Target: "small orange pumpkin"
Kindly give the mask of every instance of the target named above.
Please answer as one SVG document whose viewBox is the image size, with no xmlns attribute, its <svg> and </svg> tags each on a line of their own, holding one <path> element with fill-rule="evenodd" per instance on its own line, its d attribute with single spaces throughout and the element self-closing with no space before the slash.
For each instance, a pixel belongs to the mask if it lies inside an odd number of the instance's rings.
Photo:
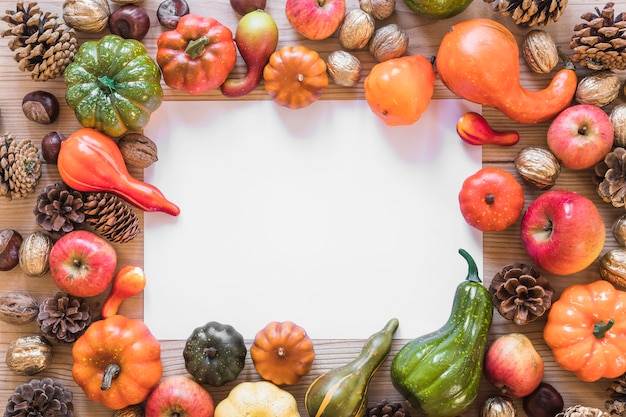
<svg viewBox="0 0 626 417">
<path fill-rule="evenodd" d="M 115 410 L 143 402 L 162 377 L 163 368 L 160 356 L 161 351 L 159 343 L 142 321 L 119 315 L 115 315 L 92 323 L 81 337 L 77 339 L 72 348 L 73 363 L 72 374 L 75 381 L 90 399 Z"/>
<path fill-rule="evenodd" d="M 299 44 L 298 46 L 285 46 L 272 53 L 267 64 L 264 68 L 263 74 L 265 89 L 277 104 L 293 109 L 303 108 L 316 101 L 327 87 L 329 82 L 326 63 L 317 52 Z"/>
<path fill-rule="evenodd" d="M 255 368 L 261 377 L 278 385 L 291 385 L 296 383 L 305 375 L 309 373 L 315 356 L 313 342 L 308 336 L 304 328 L 290 321 L 279 322 L 275 321 L 270 323 L 257 333 L 250 349 L 250 354 Z"/>
</svg>

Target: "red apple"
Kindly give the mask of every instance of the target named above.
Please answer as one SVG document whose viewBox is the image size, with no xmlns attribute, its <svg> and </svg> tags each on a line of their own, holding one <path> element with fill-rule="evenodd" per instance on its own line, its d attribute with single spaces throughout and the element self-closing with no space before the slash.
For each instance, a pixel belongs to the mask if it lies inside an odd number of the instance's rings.
<svg viewBox="0 0 626 417">
<path fill-rule="evenodd" d="M 116 269 L 117 257 L 114 247 L 105 239 L 91 232 L 84 230 L 75 230 L 59 238 L 54 244 L 50 252 L 49 259 L 50 272 L 55 283 L 63 292 L 78 297 L 89 297 L 97 295 L 105 291 L 111 282 Z"/>
<path fill-rule="evenodd" d="M 312 40 L 319 40 L 328 38 L 338 29 L 345 16 L 346 10 L 346 4 L 345 0 L 287 0 L 285 8 L 286 16 L 289 22 L 296 31 L 305 37 Z"/>
<path fill-rule="evenodd" d="M 568 107 L 558 114 L 550 124 L 547 134 L 547 143 L 549 148 L 565 167 L 575 170 L 580 170 L 590 168 L 603 159 L 606 154 L 611 150 L 614 140 L 614 133 L 612 124 L 608 115 L 605 111 L 595 105 L 583 104 L 579 104 Z"/>
<path fill-rule="evenodd" d="M 189 377 L 181 375 L 175 375 L 164 379 L 155 387 L 146 400 L 145 409 L 145 417 L 213 417 L 214 413 L 214 403 L 212 397 L 204 387 Z"/>
<path fill-rule="evenodd" d="M 522 398 L 532 393 L 541 383 L 544 373 L 544 363 L 530 339 L 522 333 L 511 333 L 498 337 L 486 350 L 483 372 L 487 380 L 504 394 L 514 398 Z"/>
<path fill-rule="evenodd" d="M 602 218 L 595 204 L 588 198 L 575 192 L 564 190 L 549 190 L 530 203 L 521 221 L 521 237 L 524 248 L 535 263 L 541 268 L 550 273 L 557 275 L 570 275 L 581 271 L 593 263 L 599 255 L 603 248 L 606 236 L 606 229 Z"/>
</svg>

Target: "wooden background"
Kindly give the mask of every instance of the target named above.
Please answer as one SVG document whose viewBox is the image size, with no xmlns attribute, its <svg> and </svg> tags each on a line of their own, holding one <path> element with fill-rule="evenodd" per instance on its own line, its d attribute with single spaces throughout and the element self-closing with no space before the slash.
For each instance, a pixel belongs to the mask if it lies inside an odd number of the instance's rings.
<svg viewBox="0 0 626 417">
<path fill-rule="evenodd" d="M 33 82 L 28 74 L 19 71 L 7 46 L 8 38 L 0 38 L 0 132 L 10 132 L 18 138 L 31 138 L 38 146 L 44 134 L 56 130 L 67 135 L 79 127 L 71 111 L 64 103 L 64 85 L 61 79 L 44 82 Z M 545 381 L 555 386 L 564 398 L 566 407 L 578 404 L 602 408 L 608 396 L 606 389 L 611 381 L 603 380 L 593 383 L 582 383 L 573 374 L 560 369 L 542 338 L 543 320 L 521 327 L 504 320 L 496 311 L 490 339 L 509 332 L 523 332 L 531 338 L 545 362 Z M 511 19 L 493 11 L 493 5 L 477 0 L 463 13 L 451 19 L 438 21 L 416 16 L 400 0 L 393 15 L 383 23 L 398 22 L 410 35 L 409 54 L 435 55 L 441 39 L 452 23 L 478 16 L 491 18 L 507 25 L 519 41 L 529 29 L 515 26 Z M 528 145 L 545 146 L 545 135 L 548 123 L 526 126 L 512 122 L 493 109 L 485 108 L 484 113 L 495 129 L 517 129 L 521 135 L 520 143 L 510 148 L 483 146 L 484 165 L 502 167 L 516 175 L 512 161 L 518 151 Z M 505 232 L 484 234 L 484 281 L 487 286 L 494 275 L 510 262 L 530 262 L 520 243 L 519 222 Z M 308 384 L 323 371 L 346 363 L 356 357 L 363 344 L 363 340 L 315 340 L 316 357 L 312 372 L 298 384 L 287 389 L 295 395 L 304 417 L 303 398 Z M 36 377 L 49 376 L 61 381 L 74 392 L 75 415 L 97 417 L 111 415 L 112 411 L 88 400 L 71 379 L 71 346 L 56 345 L 54 359 L 50 368 Z M 616 209 L 598 199 L 590 170 L 576 172 L 564 169 L 555 188 L 570 189 L 587 195 L 596 203 L 606 221 L 607 233 L 606 251 L 616 246 L 609 227 L 625 211 Z M 28 121 L 22 113 L 21 102 L 24 95 L 36 89 L 44 89 L 56 95 L 62 101 L 61 116 L 53 125 L 44 126 Z M 277 21 L 280 35 L 279 46 L 302 44 L 317 50 L 323 57 L 340 48 L 335 36 L 323 41 L 306 41 L 291 29 L 284 15 L 284 0 L 269 0 L 266 9 Z M 38 229 L 32 213 L 36 195 L 24 199 L 0 201 L 0 229 L 9 228 L 16 229 L 24 236 Z M 582 13 L 604 7 L 605 2 L 571 0 L 559 22 L 545 27 L 565 53 L 570 53 L 569 41 Z M 9 272 L 0 272 L 1 291 L 26 291 L 41 300 L 57 292 L 48 274 L 38 278 L 28 277 L 18 267 Z M 192 13 L 214 17 L 234 31 L 238 18 L 226 0 L 212 1 L 189 0 Z M 406 341 L 396 340 L 390 356 L 371 382 L 370 404 L 383 399 L 402 400 L 389 381 L 389 366 L 392 356 Z M 331 84 L 321 99 L 363 99 L 362 80 L 375 62 L 365 51 L 356 53 L 363 63 L 361 84 L 354 88 L 345 88 Z M 186 373 L 182 356 L 184 341 L 164 340 L 162 344 L 162 357 L 165 368 L 164 376 Z M 600 279 L 597 261 L 586 270 L 573 276 L 557 277 L 546 274 L 558 295 L 567 285 Z M 20 336 L 39 333 L 36 323 L 18 326 L 0 322 L 0 353 L 4 355 L 10 342 Z M 129 243 L 116 246 L 120 265 L 127 263 L 143 265 L 143 234 Z M 155 19 L 159 0 L 145 0 L 141 4 L 151 16 L 151 28 L 144 42 L 153 58 L 156 51 L 156 39 L 163 30 Z M 3 362 L 0 366 L 0 401 L 6 401 L 17 385 L 27 382 L 31 378 L 13 375 Z M 245 368 L 237 380 L 220 388 L 207 387 L 217 402 L 221 400 L 235 384 L 242 381 L 259 379 L 249 358 Z M 531 72 L 520 57 L 523 85 L 534 90 L 547 85 L 552 74 L 542 75 Z M 164 86 L 166 100 L 202 100 L 223 99 L 218 90 L 192 97 Z M 483 380 L 479 396 L 473 405 L 464 415 L 476 416 L 485 400 L 498 392 Z M 142 317 L 142 296 L 124 302 L 121 313 L 138 318 Z M 408 296 L 400 289 L 389 288 L 385 290 L 392 302 L 420 302 L 418 297 Z M 38 190 L 59 179 L 55 166 L 45 166 Z M 38 2 L 43 9 L 61 14 L 61 1 L 46 0 Z M 268 96 L 261 86 L 241 100 L 267 100 Z M 437 80 L 434 98 L 449 98 L 453 95 Z M 184 306 L 167 306 L 172 312 L 172 320 L 184 320 Z M 526 205 L 540 194 L 539 190 L 525 185 Z M 78 34 L 80 41 L 98 38 L 103 34 Z M 0 10 L 15 9 L 15 3 L 2 0 Z M 618 1 L 615 6 L 616 14 L 626 10 L 626 1 Z M 239 76 L 245 68 L 241 59 L 232 75 Z M 88 300 L 96 310 L 102 300 L 102 296 Z M 358 7 L 358 0 L 347 0 L 348 10 Z M 521 401 L 516 401 L 519 413 L 523 414 Z M 132 174 L 141 178 L 142 172 L 133 169 Z M 380 293 L 379 289 L 372 288 L 374 298 Z M 578 69 L 580 77 L 588 73 L 582 69 Z M 6 28 L 5 22 L 0 22 L 0 31 Z M 446 274 L 445 264 L 441 266 L 441 273 Z M 372 308 L 362 303 L 360 308 Z M 250 340 L 254 335 L 243 335 Z M 112 9 L 119 7 L 111 2 Z"/>
</svg>

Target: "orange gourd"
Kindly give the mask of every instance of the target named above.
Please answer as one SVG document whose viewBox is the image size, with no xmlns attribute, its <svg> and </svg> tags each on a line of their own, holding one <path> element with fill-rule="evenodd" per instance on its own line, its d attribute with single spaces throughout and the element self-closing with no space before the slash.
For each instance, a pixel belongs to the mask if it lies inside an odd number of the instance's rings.
<svg viewBox="0 0 626 417">
<path fill-rule="evenodd" d="M 432 98 L 436 77 L 432 63 L 422 55 L 411 55 L 387 60 L 376 64 L 372 69 L 364 81 L 364 89 L 366 101 L 373 113 L 389 126 L 410 125 L 416 122 L 426 110 Z"/>
<path fill-rule="evenodd" d="M 328 85 L 327 65 L 317 52 L 304 46 L 297 46 L 284 46 L 276 51 L 270 56 L 268 64 L 264 67 L 263 76 L 266 91 L 273 99 L 279 105 L 293 109 L 303 108 L 315 102 L 321 95 Z"/>
<path fill-rule="evenodd" d="M 119 315 L 114 315 L 108 318 L 94 322 L 87 329 L 76 341 L 72 348 L 73 365 L 72 374 L 74 380 L 90 399 L 114 410 L 143 402 L 162 377 L 163 368 L 160 356 L 161 351 L 159 342 L 142 321 Z"/>
<path fill-rule="evenodd" d="M 515 37 L 505 26 L 493 20 L 484 18 L 473 18 L 454 24 L 441 41 L 436 57 L 436 69 L 440 79 L 447 88 L 462 98 L 482 105 L 497 108 L 514 121 L 529 124 L 547 121 L 571 104 L 577 85 L 577 77 L 573 69 L 567 66 L 556 73 L 547 87 L 541 90 L 533 91 L 524 88 L 520 83 L 519 49 Z"/>
<path fill-rule="evenodd" d="M 101 317 L 107 318 L 118 313 L 118 309 L 124 300 L 140 293 L 145 288 L 146 282 L 146 276 L 144 271 L 141 267 L 133 265 L 125 265 L 119 269 L 113 279 L 111 289 L 101 308 Z"/>
<path fill-rule="evenodd" d="M 583 381 L 591 382 L 604 378 L 617 378 L 626 372 L 626 300 L 626 291 L 617 290 L 610 282 L 603 280 L 599 280 L 586 284 L 571 285 L 564 290 L 558 300 L 554 302 L 548 313 L 547 321 L 543 331 L 543 336 L 546 343 L 552 350 L 556 362 L 565 370 L 572 371 Z"/>
<path fill-rule="evenodd" d="M 291 385 L 296 383 L 310 371 L 315 355 L 313 343 L 306 333 L 305 329 L 290 321 L 272 322 L 257 333 L 250 349 L 250 354 L 255 368 L 261 377 L 278 385 Z"/>
</svg>

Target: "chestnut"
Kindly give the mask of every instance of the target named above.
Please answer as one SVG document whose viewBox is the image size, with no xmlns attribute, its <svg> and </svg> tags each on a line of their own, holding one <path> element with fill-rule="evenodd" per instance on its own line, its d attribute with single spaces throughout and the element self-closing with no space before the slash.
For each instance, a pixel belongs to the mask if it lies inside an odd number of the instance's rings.
<svg viewBox="0 0 626 417">
<path fill-rule="evenodd" d="M 30 120 L 42 124 L 51 124 L 58 118 L 60 110 L 60 106 L 57 98 L 51 93 L 41 90 L 36 90 L 25 95 L 22 102 L 22 109 L 25 115 Z"/>
<path fill-rule="evenodd" d="M 21 234 L 15 230 L 11 229 L 5 229 L 0 231 L 0 271 L 9 271 L 19 264 L 19 253 L 20 247 L 23 241 L 23 238 Z"/>
<path fill-rule="evenodd" d="M 51 164 L 56 164 L 62 141 L 65 140 L 65 136 L 58 132 L 54 131 L 46 134 L 42 139 L 41 144 L 41 148 L 42 156 L 45 162 Z"/>
<path fill-rule="evenodd" d="M 172 30 L 176 28 L 181 17 L 189 13 L 190 11 L 188 4 L 185 0 L 166 0 L 161 2 L 157 10 L 157 18 L 160 24 L 166 28 Z"/>
<path fill-rule="evenodd" d="M 523 398 L 522 404 L 524 412 L 530 417 L 553 417 L 564 410 L 564 401 L 560 393 L 551 385 L 542 381 L 536 389 L 530 394 Z"/>
<path fill-rule="evenodd" d="M 109 29 L 111 33 L 118 35 L 126 39 L 134 39 L 140 41 L 146 36 L 150 27 L 150 23 L 149 16 L 143 8 L 134 4 L 125 4 L 113 12 L 109 17 Z"/>
</svg>

